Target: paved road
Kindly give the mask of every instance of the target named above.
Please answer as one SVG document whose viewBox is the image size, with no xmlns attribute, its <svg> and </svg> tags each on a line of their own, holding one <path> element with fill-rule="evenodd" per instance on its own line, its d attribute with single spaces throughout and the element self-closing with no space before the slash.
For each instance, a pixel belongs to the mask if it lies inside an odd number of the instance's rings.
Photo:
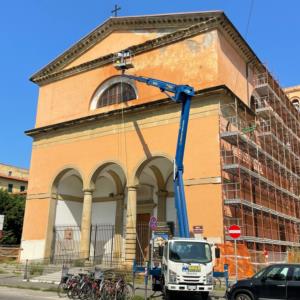
<svg viewBox="0 0 300 300">
<path fill-rule="evenodd" d="M 17 288 L 3 287 L 0 286 L 0 300 L 57 300 L 59 299 L 56 293 L 52 292 L 47 292 L 39 291 L 24 289 Z M 141 296 L 143 296 L 143 291 L 138 291 L 137 294 Z M 159 300 L 163 298 L 159 297 L 155 300 Z M 212 295 L 211 300 L 215 299 Z M 190 300 L 194 299 L 191 297 L 189 297 Z M 225 299 L 223 298 L 218 298 L 221 299 Z"/>
<path fill-rule="evenodd" d="M 3 300 L 55 300 L 53 299 L 57 300 L 59 299 L 56 293 L 50 292 L 35 291 L 15 288 L 1 287 L 0 288 L 0 299 Z"/>
</svg>

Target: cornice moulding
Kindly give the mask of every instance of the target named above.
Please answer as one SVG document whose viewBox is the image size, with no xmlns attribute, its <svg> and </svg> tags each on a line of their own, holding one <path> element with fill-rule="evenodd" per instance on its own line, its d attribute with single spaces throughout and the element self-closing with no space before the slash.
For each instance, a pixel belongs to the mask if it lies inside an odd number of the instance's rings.
<svg viewBox="0 0 300 300">
<path fill-rule="evenodd" d="M 132 46 L 123 50 L 130 50 L 133 55 L 137 55 L 177 42 L 206 31 L 212 30 L 217 27 L 217 19 L 212 18 L 207 21 L 194 25 L 186 29 L 181 29 L 176 31 L 151 40 L 149 40 L 143 43 Z M 44 85 L 71 76 L 107 65 L 113 63 L 114 52 L 98 58 L 67 69 L 55 72 L 38 75 L 34 75 L 30 80 L 40 85 Z"/>
<path fill-rule="evenodd" d="M 76 119 L 66 121 L 41 127 L 32 129 L 25 131 L 25 134 L 34 138 L 39 137 L 43 137 L 49 133 L 54 132 L 59 132 L 67 128 L 73 128 L 77 126 L 86 125 L 92 123 L 111 117 L 117 116 L 123 113 L 140 112 L 150 108 L 156 109 L 160 109 L 161 106 L 173 104 L 173 101 L 168 98 L 164 98 L 153 102 L 145 103 L 122 109 L 115 110 L 104 113 L 100 113 L 83 117 Z M 201 97 L 204 96 L 208 96 L 218 94 L 224 94 L 233 97 L 237 98 L 235 94 L 229 89 L 225 86 L 218 86 L 199 91 L 196 91 L 196 95 Z"/>
<path fill-rule="evenodd" d="M 176 14 L 156 15 L 125 17 L 113 17 L 107 20 L 90 33 L 77 42 L 67 50 L 31 77 L 31 80 L 35 82 L 35 78 L 47 75 L 54 72 L 61 70 L 70 63 L 87 51 L 97 43 L 102 40 L 112 32 L 115 31 L 124 31 L 144 29 L 150 30 L 151 29 L 185 28 L 197 23 L 209 20 L 212 17 L 220 16 L 224 13 L 220 11 L 213 11 L 209 12 L 182 13 Z"/>
</svg>

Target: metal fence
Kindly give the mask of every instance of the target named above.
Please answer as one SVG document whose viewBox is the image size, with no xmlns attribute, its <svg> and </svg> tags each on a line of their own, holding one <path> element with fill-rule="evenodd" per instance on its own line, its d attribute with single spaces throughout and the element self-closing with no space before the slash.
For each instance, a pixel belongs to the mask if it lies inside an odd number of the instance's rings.
<svg viewBox="0 0 300 300">
<path fill-rule="evenodd" d="M 138 265 L 142 265 L 147 261 L 149 261 L 150 257 L 150 245 L 151 231 L 148 223 L 138 223 L 136 227 L 136 262 Z"/>
<path fill-rule="evenodd" d="M 60 263 L 64 261 L 68 261 L 74 259 L 78 259 L 80 256 L 80 240 L 81 232 L 79 226 L 58 226 L 54 228 L 54 236 L 52 250 L 52 255 L 51 259 L 52 263 Z"/>
<path fill-rule="evenodd" d="M 95 225 L 91 225 L 90 261 L 96 264 L 108 265 L 112 266 L 121 263 L 123 259 L 123 251 L 122 247 L 123 241 L 123 232 L 116 232 L 115 226 L 110 224 L 97 224 Z M 80 260 L 81 256 L 80 249 L 80 237 L 81 235 L 79 226 L 58 226 L 54 228 L 54 236 L 52 250 L 51 263 L 55 264 L 60 263 L 64 263 L 76 260 Z"/>
<path fill-rule="evenodd" d="M 280 263 L 285 263 L 292 262 L 294 261 L 290 261 L 289 254 L 289 252 L 276 252 L 268 251 L 266 256 L 264 252 L 265 251 L 259 251 L 249 250 L 251 263 L 253 267 L 253 271 L 256 272 L 265 267 L 271 264 Z"/>
<path fill-rule="evenodd" d="M 109 266 L 115 266 L 121 264 L 125 259 L 125 250 L 126 230 L 125 226 L 121 232 L 118 232 L 114 225 L 108 224 L 97 224 L 91 226 L 90 261 L 94 264 L 99 264 Z M 73 260 L 80 260 L 80 226 L 56 226 L 54 229 L 54 235 L 51 259 L 51 263 L 58 264 L 72 261 Z M 138 223 L 136 226 L 136 260 L 139 265 L 149 260 L 149 248 L 151 233 L 148 223 Z"/>
<path fill-rule="evenodd" d="M 115 266 L 120 264 L 123 260 L 122 242 L 123 238 L 122 232 L 117 232 L 114 225 L 105 225 L 102 224 L 98 225 L 93 225 L 91 229 L 90 259 L 94 264 L 100 264 L 110 266 Z"/>
</svg>

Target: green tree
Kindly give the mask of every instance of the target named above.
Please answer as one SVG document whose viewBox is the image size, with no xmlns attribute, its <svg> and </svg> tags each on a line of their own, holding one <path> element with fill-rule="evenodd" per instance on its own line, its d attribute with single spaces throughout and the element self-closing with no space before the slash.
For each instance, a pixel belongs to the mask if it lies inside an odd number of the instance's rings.
<svg viewBox="0 0 300 300">
<path fill-rule="evenodd" d="M 4 221 L 3 232 L 3 236 L 0 243 L 6 245 L 16 245 L 20 244 L 21 239 L 23 222 L 25 203 L 25 197 L 22 195 L 18 195 L 10 194 L 6 191 L 0 189 L 0 215 L 5 215 Z"/>
</svg>

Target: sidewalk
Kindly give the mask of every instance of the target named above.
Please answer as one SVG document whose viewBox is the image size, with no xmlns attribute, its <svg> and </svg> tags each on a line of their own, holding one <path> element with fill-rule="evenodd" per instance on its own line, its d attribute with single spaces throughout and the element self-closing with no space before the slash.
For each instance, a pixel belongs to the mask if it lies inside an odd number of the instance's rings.
<svg viewBox="0 0 300 300">
<path fill-rule="evenodd" d="M 0 286 L 4 286 L 8 287 L 28 289 L 35 290 L 48 291 L 52 291 L 56 292 L 57 288 L 56 284 L 45 283 L 39 282 L 34 282 L 24 281 L 22 276 L 17 276 L 14 274 L 0 274 Z M 218 299 L 225 299 L 224 296 L 224 291 L 222 290 L 215 290 L 210 296 L 211 300 Z M 139 284 L 137 285 L 136 286 L 136 295 L 141 297 L 140 298 L 141 300 L 144 296 L 145 292 L 144 290 L 144 286 L 140 284 Z M 153 293 L 151 289 L 150 283 L 149 285 L 147 295 L 148 297 L 152 295 Z M 160 297 L 155 297 L 156 300 L 163 299 Z"/>
<path fill-rule="evenodd" d="M 57 287 L 57 285 L 53 284 L 37 282 L 33 282 L 25 281 L 23 280 L 23 276 L 17 276 L 14 274 L 0 274 L 0 286 L 4 286 L 11 287 L 29 289 L 35 290 L 50 291 L 56 291 Z"/>
</svg>

